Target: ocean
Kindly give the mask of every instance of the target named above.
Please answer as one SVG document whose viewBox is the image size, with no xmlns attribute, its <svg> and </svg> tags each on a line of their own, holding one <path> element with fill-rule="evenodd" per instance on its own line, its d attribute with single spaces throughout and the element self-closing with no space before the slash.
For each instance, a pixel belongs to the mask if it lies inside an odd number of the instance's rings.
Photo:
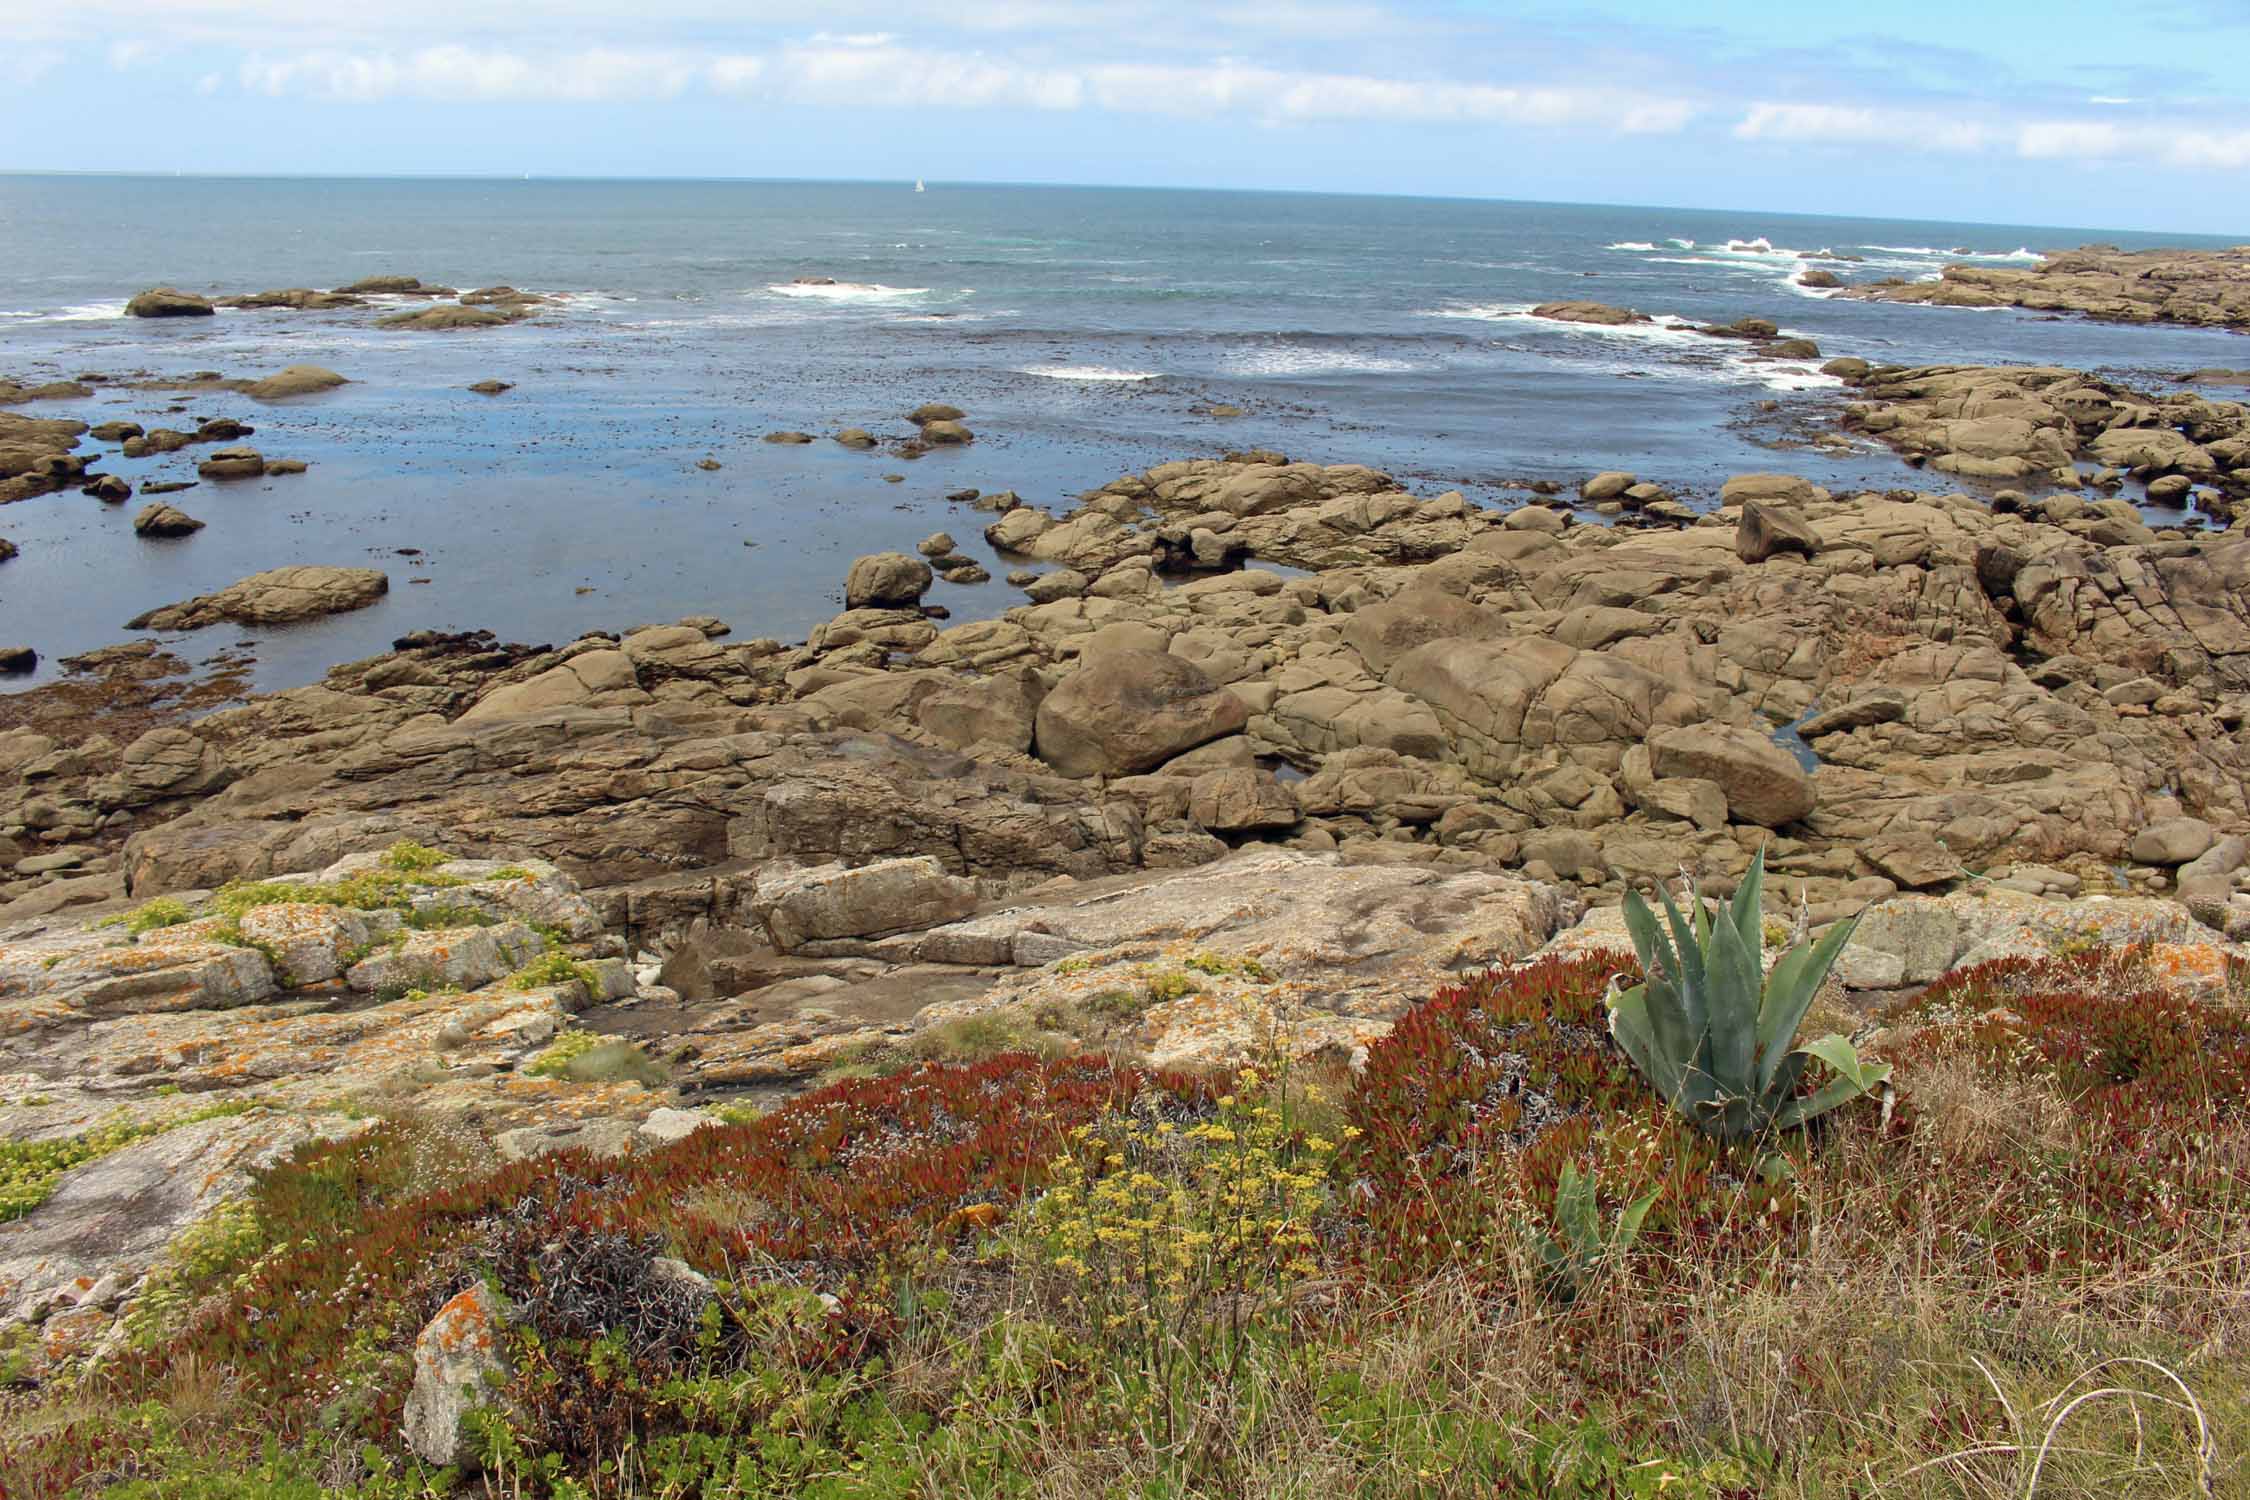
<svg viewBox="0 0 2250 1500">
<path fill-rule="evenodd" d="M 838 608 L 848 561 L 946 529 L 990 564 L 980 514 L 943 498 L 970 487 L 1050 504 L 1152 463 L 1255 447 L 1388 469 L 1414 490 L 1510 504 L 1528 483 L 1625 468 L 1702 499 L 1735 471 L 1785 469 L 1837 487 L 1912 485 L 1914 473 L 1873 444 L 1828 454 L 1801 441 L 1844 397 L 1815 361 L 1765 362 L 1683 326 L 1759 315 L 1837 355 L 1887 362 L 2062 363 L 2153 385 L 2198 366 L 2250 366 L 2239 335 L 1835 300 L 1794 284 L 1804 253 L 1834 251 L 1846 278 L 1931 275 L 1949 260 L 2028 264 L 2036 250 L 2083 243 L 2217 245 L 2223 240 L 2050 226 L 1993 226 L 1615 206 L 1073 187 L 799 183 L 0 176 L 0 376 L 29 384 L 95 372 L 120 379 L 323 364 L 354 383 L 290 404 L 123 389 L 15 408 L 26 415 L 167 424 L 227 415 L 255 425 L 254 447 L 313 465 L 301 476 L 201 485 L 170 498 L 209 525 L 178 542 L 136 540 L 130 514 L 68 491 L 0 508 L 0 533 L 22 550 L 0 569 L 0 644 L 36 646 L 46 681 L 62 656 L 128 638 L 128 617 L 288 562 L 385 567 L 394 587 L 375 608 L 282 630 L 203 630 L 178 649 L 195 658 L 248 641 L 261 687 L 299 684 L 410 631 L 483 629 L 531 643 L 709 613 L 746 635 L 799 639 Z M 240 311 L 184 321 L 124 318 L 125 299 L 162 282 L 211 294 L 342 283 L 398 273 L 465 289 L 501 282 L 564 299 L 529 323 L 450 334 L 377 330 L 374 311 Z M 920 458 L 758 441 L 773 429 L 910 435 L 903 413 L 933 399 L 965 408 L 977 442 Z M 1579 297 L 1662 315 L 1626 330 L 1554 324 L 1527 316 L 1534 303 Z M 1023 599 L 996 565 L 993 583 L 933 590 L 956 620 L 995 615 Z M 193 450 L 98 466 L 134 481 L 193 477 Z M 516 386 L 493 399 L 463 389 L 488 377 Z"/>
</svg>

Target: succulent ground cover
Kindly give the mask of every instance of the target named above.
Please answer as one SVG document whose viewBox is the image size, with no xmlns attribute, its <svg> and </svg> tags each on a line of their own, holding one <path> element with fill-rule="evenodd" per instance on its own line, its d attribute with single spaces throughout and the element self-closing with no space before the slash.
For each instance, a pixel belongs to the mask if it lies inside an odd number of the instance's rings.
<svg viewBox="0 0 2250 1500">
<path fill-rule="evenodd" d="M 1371 1047 L 1359 1072 L 1302 1065 L 1212 1078 L 1019 1052 L 844 1079 L 774 1110 L 615 1161 L 567 1151 L 495 1168 L 474 1132 L 400 1115 L 348 1141 L 303 1149 L 179 1253 L 128 1351 L 82 1388 L 24 1399 L 8 1412 L 0 1487 L 8 1495 L 242 1496 L 1489 1495 L 1611 1496 L 2229 1494 L 2250 1483 L 2250 1121 L 2250 983 L 2197 999 L 2144 950 L 2106 949 L 1961 969 L 1861 1030 L 1890 1083 L 1794 1130 L 1726 1140 L 1675 1114 L 1609 1034 L 1609 1008 L 1641 975 L 1614 955 L 1551 958 L 1442 990 Z M 418 1467 L 399 1441 L 416 1333 L 442 1303 L 480 1280 L 506 1299 L 512 1376 L 478 1423 L 479 1473 Z M 1562 1281 L 1544 1247 L 1574 1242 L 1575 1192 L 1604 1231 Z M 1607 1233 L 1637 1203 L 1637 1233 Z"/>
</svg>

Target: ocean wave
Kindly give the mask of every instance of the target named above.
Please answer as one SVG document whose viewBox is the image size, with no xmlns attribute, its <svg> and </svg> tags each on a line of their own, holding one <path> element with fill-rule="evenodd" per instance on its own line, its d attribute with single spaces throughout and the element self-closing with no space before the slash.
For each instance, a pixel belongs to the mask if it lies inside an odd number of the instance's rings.
<svg viewBox="0 0 2250 1500">
<path fill-rule="evenodd" d="M 932 289 L 842 282 L 818 283 L 793 282 L 769 285 L 765 290 L 779 296 L 837 301 L 887 301 L 928 295 Z"/>
<path fill-rule="evenodd" d="M 1638 252 L 1653 252 L 1657 247 L 1651 242 L 1618 242 L 1606 246 L 1606 250 L 1615 251 Z"/>
<path fill-rule="evenodd" d="M 125 299 L 110 301 L 73 305 L 55 309 L 39 309 L 17 310 L 0 313 L 0 317 L 28 321 L 77 322 L 113 320 L 124 317 L 127 303 Z"/>
<path fill-rule="evenodd" d="M 1616 325 L 1577 323 L 1533 316 L 1531 303 L 1471 305 L 1422 311 L 1416 315 L 1525 325 L 1560 334 L 1582 336 L 1582 347 L 1635 344 L 1681 356 L 1655 365 L 1597 363 L 1595 369 L 1622 375 L 1642 375 L 1732 384 L 1757 384 L 1774 391 L 1788 392 L 1841 387 L 1841 379 L 1821 373 L 1815 361 L 1772 359 L 1761 355 L 1756 345 L 1697 332 L 1698 324 L 1674 314 L 1655 315 L 1648 322 Z M 1795 336 L 1784 328 L 1781 337 Z"/>
<path fill-rule="evenodd" d="M 1018 373 L 1045 378 L 1081 382 L 1116 383 L 1138 383 L 1162 378 L 1160 372 L 1123 370 L 1100 366 L 1034 366 L 1020 369 Z"/>
<path fill-rule="evenodd" d="M 1966 261 L 2035 262 L 2045 259 L 2042 255 L 2023 246 L 2012 251 L 1990 252 L 1922 246 L 1895 246 L 1870 244 L 1858 248 L 1887 254 Z"/>
</svg>

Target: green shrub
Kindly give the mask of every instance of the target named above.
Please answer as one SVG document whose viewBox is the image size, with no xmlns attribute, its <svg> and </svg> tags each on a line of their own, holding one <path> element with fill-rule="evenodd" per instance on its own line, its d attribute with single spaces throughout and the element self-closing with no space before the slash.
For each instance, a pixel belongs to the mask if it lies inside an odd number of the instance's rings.
<svg viewBox="0 0 2250 1500">
<path fill-rule="evenodd" d="M 573 960 L 566 952 L 551 948 L 533 959 L 508 978 L 508 988 L 520 991 L 563 985 L 575 982 L 583 987 L 589 997 L 599 992 L 599 983 L 593 970 L 588 966 Z"/>
<path fill-rule="evenodd" d="M 433 869 L 452 861 L 453 856 L 410 840 L 401 840 L 386 848 L 381 857 L 381 863 L 385 868 L 407 874 L 413 874 Z"/>
<path fill-rule="evenodd" d="M 159 897 L 143 905 L 124 919 L 123 926 L 128 933 L 138 936 L 151 931 L 183 924 L 191 920 L 193 915 L 183 902 L 171 897 Z"/>
<path fill-rule="evenodd" d="M 570 1029 L 561 1033 L 524 1070 L 528 1075 L 563 1078 L 569 1063 L 593 1050 L 602 1040 L 598 1033 L 582 1029 Z"/>
</svg>

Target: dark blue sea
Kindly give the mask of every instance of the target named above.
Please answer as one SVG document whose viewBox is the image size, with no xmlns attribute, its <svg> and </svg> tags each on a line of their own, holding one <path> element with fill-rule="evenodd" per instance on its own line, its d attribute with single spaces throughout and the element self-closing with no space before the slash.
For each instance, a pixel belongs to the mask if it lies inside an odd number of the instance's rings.
<svg viewBox="0 0 2250 1500">
<path fill-rule="evenodd" d="M 394 589 L 375 609 L 253 637 L 262 685 L 300 683 L 411 630 L 486 628 L 528 642 L 711 612 L 746 634 L 796 639 L 836 609 L 848 560 L 946 529 L 980 552 L 983 517 L 943 499 L 966 486 L 1052 503 L 1154 462 L 1253 447 L 1388 468 L 1415 490 L 1506 503 L 1527 483 L 1621 467 L 1703 497 L 1736 471 L 1785 468 L 1833 485 L 1896 487 L 1914 476 L 1879 448 L 1824 455 L 1801 442 L 1842 400 L 1814 361 L 1769 363 L 1682 325 L 1761 315 L 1837 354 L 1888 362 L 2037 362 L 2079 366 L 2150 383 L 2199 366 L 2250 364 L 2240 336 L 1833 300 L 1793 284 L 1809 253 L 1836 252 L 1845 277 L 1926 276 L 1965 254 L 2002 266 L 2055 246 L 2222 243 L 2088 228 L 1976 225 L 1537 203 L 1085 188 L 883 184 L 0 176 L 0 377 L 257 375 L 299 362 L 330 366 L 353 384 L 281 405 L 120 389 L 17 411 L 168 426 L 222 414 L 252 423 L 265 455 L 310 460 L 308 475 L 194 488 L 172 498 L 209 526 L 176 543 L 137 541 L 130 513 L 69 492 L 0 508 L 0 531 L 22 554 L 0 568 L 0 640 L 58 657 L 125 638 L 128 617 L 295 561 L 386 567 Z M 144 321 L 121 316 L 126 298 L 160 282 L 213 294 L 342 283 L 393 272 L 466 289 L 501 282 L 563 299 L 527 324 L 451 334 L 379 331 L 371 311 L 227 311 L 211 319 Z M 758 442 L 768 430 L 911 432 L 902 414 L 931 399 L 964 407 L 977 443 L 920 458 Z M 1531 320 L 1532 304 L 1571 297 L 1625 304 L 1660 317 L 1624 331 Z M 959 619 L 996 614 L 1022 598 L 1000 582 L 933 592 Z M 99 466 L 134 480 L 193 477 L 194 451 Z M 220 627 L 181 648 L 198 656 L 252 637 Z M 498 399 L 462 389 L 486 377 L 515 383 Z"/>
</svg>

